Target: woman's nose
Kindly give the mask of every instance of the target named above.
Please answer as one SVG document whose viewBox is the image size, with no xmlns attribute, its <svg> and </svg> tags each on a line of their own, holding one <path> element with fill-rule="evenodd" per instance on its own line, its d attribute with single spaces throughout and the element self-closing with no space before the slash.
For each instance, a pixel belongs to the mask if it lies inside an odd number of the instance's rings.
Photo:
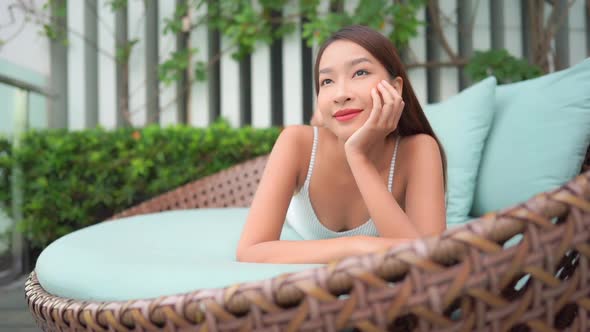
<svg viewBox="0 0 590 332">
<path fill-rule="evenodd" d="M 334 96 L 334 103 L 339 104 L 341 104 L 347 101 L 351 100 L 351 96 L 349 92 L 348 88 L 346 84 L 338 84 L 335 95 Z"/>
</svg>

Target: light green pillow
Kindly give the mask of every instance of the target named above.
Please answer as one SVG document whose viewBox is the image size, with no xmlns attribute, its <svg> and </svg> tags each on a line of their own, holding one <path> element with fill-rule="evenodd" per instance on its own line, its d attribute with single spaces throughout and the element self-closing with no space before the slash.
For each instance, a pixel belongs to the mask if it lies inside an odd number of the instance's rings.
<svg viewBox="0 0 590 332">
<path fill-rule="evenodd" d="M 447 159 L 447 225 L 454 226 L 463 224 L 469 220 L 468 216 L 472 205 L 478 170 L 485 141 L 492 122 L 496 82 L 496 78 L 490 77 L 464 90 L 458 94 L 442 102 L 425 106 L 424 111 L 435 133 L 439 139 L 445 151 Z"/>
<path fill-rule="evenodd" d="M 494 121 L 485 147 L 475 193 L 472 215 L 478 216 L 523 202 L 538 193 L 553 189 L 567 182 L 578 174 L 590 141 L 590 58 L 568 69 L 530 80 L 497 87 Z"/>
<path fill-rule="evenodd" d="M 222 287 L 244 282 L 268 279 L 285 273 L 299 271 L 319 266 L 319 264 L 261 264 L 235 262 L 235 254 L 240 234 L 248 213 L 248 208 L 228 208 L 224 209 L 202 209 L 173 211 L 143 215 L 97 224 L 71 233 L 55 241 L 43 251 L 38 259 L 35 270 L 42 287 L 50 293 L 59 296 L 81 300 L 108 301 L 122 301 L 134 299 L 150 298 L 193 291 L 198 289 Z M 286 223 L 280 238 L 286 240 L 302 240 Z"/>
</svg>

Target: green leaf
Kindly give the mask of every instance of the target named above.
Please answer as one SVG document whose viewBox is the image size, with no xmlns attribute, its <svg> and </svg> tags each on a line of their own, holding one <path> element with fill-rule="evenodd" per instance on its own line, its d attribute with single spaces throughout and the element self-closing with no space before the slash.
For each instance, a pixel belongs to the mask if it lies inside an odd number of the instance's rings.
<svg viewBox="0 0 590 332">
<path fill-rule="evenodd" d="M 127 0 L 109 0 L 105 5 L 109 6 L 111 10 L 111 11 L 115 12 L 124 8 L 127 7 Z"/>
<path fill-rule="evenodd" d="M 541 68 L 529 63 L 524 59 L 517 58 L 509 54 L 507 50 L 503 49 L 498 50 L 480 51 L 476 51 L 465 68 L 467 75 L 475 82 L 479 81 L 489 76 L 495 76 L 499 84 L 507 84 L 540 76 L 544 73 Z"/>
<path fill-rule="evenodd" d="M 200 82 L 207 80 L 207 65 L 205 62 L 201 61 L 197 61 L 195 64 L 195 76 L 197 80 L 198 81 L 202 81 Z"/>
</svg>

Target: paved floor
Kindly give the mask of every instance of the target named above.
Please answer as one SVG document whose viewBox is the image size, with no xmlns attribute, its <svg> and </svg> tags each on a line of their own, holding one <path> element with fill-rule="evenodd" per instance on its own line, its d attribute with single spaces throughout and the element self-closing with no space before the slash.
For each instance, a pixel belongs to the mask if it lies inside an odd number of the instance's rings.
<svg viewBox="0 0 590 332">
<path fill-rule="evenodd" d="M 0 287 L 0 332 L 41 332 L 41 330 L 36 326 L 32 317 L 27 308 L 24 296 L 24 285 L 25 279 L 24 277 L 8 285 Z"/>
</svg>

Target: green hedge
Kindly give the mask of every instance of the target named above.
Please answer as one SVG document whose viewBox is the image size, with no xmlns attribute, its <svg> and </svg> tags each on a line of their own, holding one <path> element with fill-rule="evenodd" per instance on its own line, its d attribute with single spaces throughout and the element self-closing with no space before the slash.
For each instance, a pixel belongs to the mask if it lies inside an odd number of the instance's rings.
<svg viewBox="0 0 590 332">
<path fill-rule="evenodd" d="M 203 129 L 181 126 L 162 128 L 153 125 L 142 129 L 127 128 L 111 131 L 96 129 L 69 132 L 65 130 L 31 131 L 24 136 L 22 148 L 11 152 L 9 141 L 0 138 L 0 204 L 10 207 L 10 176 L 12 163 L 16 160 L 22 165 L 24 187 L 23 220 L 18 229 L 25 233 L 33 248 L 43 248 L 54 240 L 77 229 L 100 222 L 117 212 L 188 182 L 216 172 L 240 162 L 269 152 L 280 132 L 280 128 L 256 129 L 248 127 L 237 129 L 232 128 L 223 120 Z"/>
</svg>

